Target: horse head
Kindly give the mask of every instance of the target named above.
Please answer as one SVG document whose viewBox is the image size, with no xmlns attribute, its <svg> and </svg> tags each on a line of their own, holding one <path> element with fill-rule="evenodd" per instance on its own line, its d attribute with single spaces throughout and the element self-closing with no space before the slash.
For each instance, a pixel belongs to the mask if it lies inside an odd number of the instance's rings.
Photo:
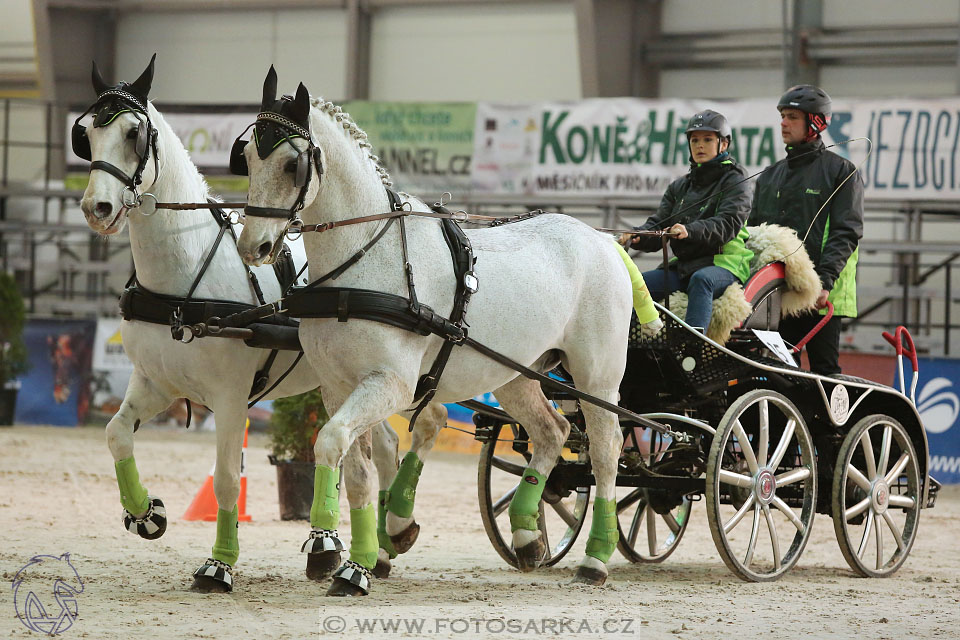
<svg viewBox="0 0 960 640">
<path fill-rule="evenodd" d="M 88 224 L 97 233 L 111 235 L 120 231 L 126 223 L 126 213 L 140 206 L 139 193 L 150 189 L 158 177 L 157 139 L 158 133 L 153 123 L 157 115 L 148 99 L 154 73 L 155 53 L 149 64 L 137 80 L 132 83 L 121 82 L 111 86 L 104 81 L 95 61 L 92 70 L 92 82 L 98 98 L 75 122 L 71 133 L 73 150 L 79 157 L 91 161 L 90 178 L 81 202 L 81 208 Z M 89 113 L 93 115 L 93 126 L 88 128 L 79 123 Z"/>
<path fill-rule="evenodd" d="M 261 109 L 253 126 L 252 144 L 238 136 L 231 153 L 230 165 L 232 173 L 251 176 L 245 214 L 245 225 L 237 244 L 243 260 L 249 265 L 272 264 L 281 248 L 284 234 L 298 216 L 299 211 L 314 202 L 321 187 L 324 169 L 323 153 L 312 135 L 310 94 L 301 82 L 294 96 L 276 97 L 277 77 L 272 65 L 264 82 Z"/>
</svg>

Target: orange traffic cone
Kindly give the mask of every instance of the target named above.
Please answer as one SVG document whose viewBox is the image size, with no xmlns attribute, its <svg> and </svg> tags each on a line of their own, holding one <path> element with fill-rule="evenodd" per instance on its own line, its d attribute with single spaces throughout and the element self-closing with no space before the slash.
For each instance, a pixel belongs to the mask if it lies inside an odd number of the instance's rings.
<svg viewBox="0 0 960 640">
<path fill-rule="evenodd" d="M 205 521 L 217 521 L 218 504 L 213 489 L 213 475 L 215 468 L 215 463 L 203 485 L 182 517 L 183 520 L 192 521 L 200 520 Z M 246 469 L 246 456 L 247 452 L 249 420 L 247 420 L 241 458 L 240 485 L 240 491 L 237 503 L 238 507 L 238 521 L 245 522 L 251 521 L 251 516 L 246 513 L 247 484 Z"/>
</svg>

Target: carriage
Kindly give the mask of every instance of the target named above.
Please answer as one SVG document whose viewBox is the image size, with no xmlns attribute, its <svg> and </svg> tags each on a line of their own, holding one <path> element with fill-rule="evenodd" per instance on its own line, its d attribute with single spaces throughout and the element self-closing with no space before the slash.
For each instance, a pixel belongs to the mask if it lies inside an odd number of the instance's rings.
<svg viewBox="0 0 960 640">
<path fill-rule="evenodd" d="M 933 507 L 939 485 L 930 475 L 926 436 L 912 398 L 917 378 L 917 363 L 910 334 L 902 327 L 886 339 L 897 348 L 901 391 L 847 375 L 823 376 L 800 370 L 787 358 L 775 358 L 776 345 L 760 339 L 753 329 L 776 330 L 779 319 L 784 266 L 778 261 L 759 270 L 744 287 L 754 311 L 725 344 L 715 342 L 658 304 L 666 328 L 653 340 L 642 340 L 635 316 L 631 329 L 626 371 L 620 389 L 620 405 L 669 427 L 672 433 L 662 434 L 628 419 L 620 420 L 624 441 L 619 460 L 616 507 L 620 553 L 633 563 L 660 563 L 674 552 L 688 527 L 694 502 L 704 501 L 710 530 L 721 558 L 733 573 L 747 581 L 775 580 L 795 566 L 808 540 L 815 513 L 831 516 L 841 551 L 852 569 L 861 576 L 889 576 L 903 564 L 916 537 L 921 508 Z M 533 447 L 523 427 L 503 411 L 477 402 L 461 403 L 475 411 L 476 439 L 482 443 L 478 476 L 479 501 L 485 530 L 496 551 L 508 564 L 517 565 L 505 511 L 525 466 Z M 549 548 L 543 564 L 556 565 L 573 545 L 586 518 L 593 478 L 589 461 L 589 443 L 577 401 L 562 392 L 546 392 L 572 424 L 563 455 L 549 477 L 539 508 L 539 525 Z M 904 394 L 903 357 L 913 362 L 913 378 L 909 398 Z"/>
</svg>

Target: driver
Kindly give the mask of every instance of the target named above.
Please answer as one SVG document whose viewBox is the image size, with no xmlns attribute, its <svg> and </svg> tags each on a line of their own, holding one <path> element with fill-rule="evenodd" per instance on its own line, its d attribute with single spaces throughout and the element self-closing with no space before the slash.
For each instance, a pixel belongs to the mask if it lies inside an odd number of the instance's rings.
<svg viewBox="0 0 960 640">
<path fill-rule="evenodd" d="M 746 172 L 727 152 L 731 139 L 731 129 L 726 118 L 718 112 L 708 109 L 693 115 L 685 129 L 690 153 L 690 168 L 688 173 L 670 184 L 663 196 L 658 211 L 636 230 L 668 229 L 674 235 L 670 242 L 674 257 L 665 271 L 662 265 L 641 275 L 655 298 L 663 299 L 675 291 L 684 291 L 689 295 L 685 323 L 705 331 L 709 325 L 714 301 L 734 282 L 745 282 L 750 274 L 750 262 L 754 254 L 744 246 L 749 235 L 745 227 L 751 204 L 751 185 L 745 180 Z M 650 252 L 661 249 L 660 237 L 625 234 L 621 238 L 630 248 Z"/>
</svg>

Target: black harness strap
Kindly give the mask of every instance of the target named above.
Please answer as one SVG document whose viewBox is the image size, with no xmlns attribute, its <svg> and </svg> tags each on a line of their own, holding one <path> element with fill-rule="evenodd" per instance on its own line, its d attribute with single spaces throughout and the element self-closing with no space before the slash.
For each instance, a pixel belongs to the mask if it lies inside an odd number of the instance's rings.
<svg viewBox="0 0 960 640">
<path fill-rule="evenodd" d="M 467 279 L 468 274 L 472 276 L 475 259 L 470 242 L 460 227 L 452 219 L 442 219 L 441 224 L 442 231 L 451 253 L 456 283 L 454 303 L 449 319 L 451 324 L 461 329 L 461 335 L 465 337 L 467 332 L 462 328 L 465 323 L 464 317 L 469 300 L 475 289 L 469 286 Z M 414 395 L 414 401 L 419 403 L 410 420 L 409 431 L 413 430 L 416 421 L 422 411 L 433 399 L 441 376 L 456 342 L 448 337 L 443 344 L 429 372 L 419 379 Z M 448 209 L 437 203 L 431 208 L 438 213 L 449 213 Z"/>
</svg>

